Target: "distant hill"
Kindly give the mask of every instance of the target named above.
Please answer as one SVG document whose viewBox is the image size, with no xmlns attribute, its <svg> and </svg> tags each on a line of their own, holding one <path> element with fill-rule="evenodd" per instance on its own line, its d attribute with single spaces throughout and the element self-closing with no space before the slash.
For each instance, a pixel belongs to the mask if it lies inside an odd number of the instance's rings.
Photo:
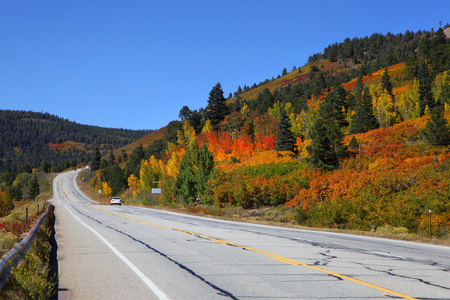
<svg viewBox="0 0 450 300">
<path fill-rule="evenodd" d="M 90 151 L 97 146 L 102 150 L 116 149 L 133 142 L 153 132 L 152 130 L 133 130 L 104 128 L 95 126 L 83 125 L 50 114 L 27 111 L 0 110 L 0 172 L 10 172 L 15 173 L 23 168 L 37 168 L 45 160 L 60 169 L 79 163 L 86 163 L 90 161 Z"/>
</svg>

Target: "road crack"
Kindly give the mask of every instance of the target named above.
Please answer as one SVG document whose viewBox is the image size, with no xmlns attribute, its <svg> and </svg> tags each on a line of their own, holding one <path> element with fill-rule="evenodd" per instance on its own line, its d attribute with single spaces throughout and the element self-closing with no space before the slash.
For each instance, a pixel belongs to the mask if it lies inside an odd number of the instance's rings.
<svg viewBox="0 0 450 300">
<path fill-rule="evenodd" d="M 217 290 L 219 295 L 233 299 L 237 300 L 238 299 L 234 295 L 210 282 L 201 276 L 191 269 L 170 257 L 164 253 L 156 249 L 144 242 L 122 231 L 117 229 L 110 226 L 106 227 L 128 237 L 137 242 L 143 245 L 149 249 L 170 261 L 182 269 L 186 271 L 206 284 L 215 290 Z"/>
</svg>

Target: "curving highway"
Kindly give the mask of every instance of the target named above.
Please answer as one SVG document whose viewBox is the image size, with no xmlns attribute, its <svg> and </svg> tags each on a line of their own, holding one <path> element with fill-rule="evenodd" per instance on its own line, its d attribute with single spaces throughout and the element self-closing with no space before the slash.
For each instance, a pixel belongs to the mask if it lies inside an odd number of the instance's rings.
<svg viewBox="0 0 450 300">
<path fill-rule="evenodd" d="M 54 196 L 52 201 L 55 206 L 59 275 L 59 299 L 394 299 L 450 299 L 450 247 L 432 245 L 344 234 L 310 231 L 226 221 L 132 206 L 105 206 L 88 199 L 78 188 L 75 182 L 77 171 L 71 171 L 57 176 L 54 181 Z"/>
</svg>

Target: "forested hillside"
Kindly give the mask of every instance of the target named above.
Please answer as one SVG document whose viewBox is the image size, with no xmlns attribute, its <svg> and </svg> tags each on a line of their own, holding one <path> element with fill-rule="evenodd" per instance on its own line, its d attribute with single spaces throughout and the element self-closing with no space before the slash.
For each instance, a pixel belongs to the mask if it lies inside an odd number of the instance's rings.
<svg viewBox="0 0 450 300">
<path fill-rule="evenodd" d="M 104 150 L 119 148 L 151 133 L 151 131 L 140 131 L 120 129 L 112 129 L 78 124 L 56 116 L 46 113 L 19 111 L 0 110 L 0 172 L 18 173 L 40 167 L 44 160 L 56 170 L 61 170 L 71 166 L 75 166 L 79 163 L 88 163 L 91 159 L 92 148 L 98 147 Z"/>
<path fill-rule="evenodd" d="M 212 87 L 205 108 L 192 109 L 187 106 L 180 108 L 179 118 L 134 144 L 112 151 L 104 158 L 96 151 L 92 161 L 95 172 L 89 183 L 91 187 L 109 196 L 121 194 L 125 202 L 154 203 L 155 195 L 150 194 L 156 181 L 163 190 L 158 204 L 170 206 L 192 206 L 199 197 L 203 206 L 216 208 L 233 207 L 252 209 L 264 207 L 278 208 L 290 212 L 280 220 L 311 226 L 322 226 L 366 230 L 395 227 L 401 231 L 422 234 L 428 231 L 428 210 L 433 212 L 431 218 L 433 235 L 447 238 L 450 225 L 450 126 L 450 41 L 441 28 L 436 31 L 407 32 L 403 34 L 376 34 L 363 38 L 349 38 L 329 46 L 321 53 L 311 55 L 306 65 L 288 72 L 285 67 L 279 76 L 242 88 L 225 98 L 220 83 Z"/>
</svg>

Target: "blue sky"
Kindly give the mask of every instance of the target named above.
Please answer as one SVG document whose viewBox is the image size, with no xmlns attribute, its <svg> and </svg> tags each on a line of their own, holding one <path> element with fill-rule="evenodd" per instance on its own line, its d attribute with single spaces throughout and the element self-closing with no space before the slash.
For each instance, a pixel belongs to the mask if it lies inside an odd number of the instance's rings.
<svg viewBox="0 0 450 300">
<path fill-rule="evenodd" d="M 346 38 L 362 37 L 376 33 L 403 33 L 407 30 L 412 31 L 438 29 L 440 20 L 443 25 L 450 23 L 450 0 L 428 1 L 379 1 L 255 1 L 239 0 L 218 1 L 82 0 L 1 0 L 0 5 L 0 109 L 47 112 L 80 124 L 129 129 L 159 129 L 178 117 L 180 109 L 186 105 L 192 109 L 206 107 L 209 93 L 217 81 L 221 83 L 225 96 L 236 91 L 238 86 L 251 85 L 281 74 L 282 69 L 303 66 L 310 55 L 321 51 L 330 44 L 341 42 Z"/>
</svg>

